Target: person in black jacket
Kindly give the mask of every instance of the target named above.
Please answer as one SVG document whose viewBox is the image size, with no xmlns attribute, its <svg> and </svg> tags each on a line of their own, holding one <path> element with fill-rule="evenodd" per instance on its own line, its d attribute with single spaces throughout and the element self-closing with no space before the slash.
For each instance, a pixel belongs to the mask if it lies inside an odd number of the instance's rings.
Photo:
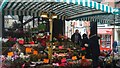
<svg viewBox="0 0 120 68">
<path fill-rule="evenodd" d="M 82 36 L 83 37 L 82 42 L 82 46 L 80 47 L 85 47 L 86 49 L 86 51 L 85 58 L 90 59 L 91 57 L 91 53 L 89 44 L 89 40 L 87 36 L 88 35 L 84 33 Z"/>
<path fill-rule="evenodd" d="M 95 68 L 99 67 L 99 61 L 100 49 L 98 39 L 99 39 L 97 33 L 97 22 L 91 22 L 90 25 L 90 31 L 89 40 L 89 44 L 92 56 L 92 58 L 93 68 Z"/>
<path fill-rule="evenodd" d="M 81 43 L 81 36 L 78 29 L 76 30 L 75 31 L 75 32 L 71 37 L 72 42 L 76 44 L 76 45 L 80 45 Z"/>
<path fill-rule="evenodd" d="M 84 45 L 87 44 L 88 44 L 89 41 L 87 40 L 89 40 L 87 36 L 88 35 L 84 33 L 82 36 L 83 37 L 82 42 L 82 47 L 88 47 Z"/>
</svg>

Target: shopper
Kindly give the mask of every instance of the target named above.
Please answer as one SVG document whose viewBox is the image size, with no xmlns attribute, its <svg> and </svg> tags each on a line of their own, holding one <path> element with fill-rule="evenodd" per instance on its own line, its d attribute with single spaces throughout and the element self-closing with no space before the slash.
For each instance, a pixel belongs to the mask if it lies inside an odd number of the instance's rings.
<svg viewBox="0 0 120 68">
<path fill-rule="evenodd" d="M 89 40 L 87 36 L 88 35 L 84 33 L 82 36 L 83 37 L 82 42 L 82 46 L 80 47 L 85 47 L 86 51 L 85 57 L 88 59 L 92 58 L 91 57 L 91 53 L 89 44 Z"/>
<path fill-rule="evenodd" d="M 88 40 L 87 34 L 84 33 L 82 36 L 83 40 L 82 38 L 82 47 L 89 47 L 84 45 L 87 44 L 88 44 L 89 41 Z"/>
<path fill-rule="evenodd" d="M 81 45 L 81 36 L 78 29 L 74 31 L 76 32 L 71 36 L 71 41 L 77 45 Z"/>
<path fill-rule="evenodd" d="M 113 52 L 116 53 L 117 53 L 117 41 L 114 41 L 113 44 Z"/>
<path fill-rule="evenodd" d="M 92 58 L 93 68 L 95 68 L 99 67 L 99 58 L 100 52 L 100 48 L 98 40 L 97 29 L 97 22 L 91 22 L 90 25 L 90 30 L 89 41 L 89 45 L 91 50 Z"/>
</svg>

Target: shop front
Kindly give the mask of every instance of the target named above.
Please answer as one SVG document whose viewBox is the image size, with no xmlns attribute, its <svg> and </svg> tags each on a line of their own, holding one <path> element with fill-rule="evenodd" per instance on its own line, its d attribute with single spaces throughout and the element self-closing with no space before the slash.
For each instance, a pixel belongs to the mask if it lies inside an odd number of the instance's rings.
<svg viewBox="0 0 120 68">
<path fill-rule="evenodd" d="M 112 49 L 113 37 L 114 36 L 113 33 L 113 29 L 111 28 L 98 28 L 98 34 L 100 38 L 99 42 L 100 44 L 100 49 L 103 50 L 111 50 Z"/>
</svg>

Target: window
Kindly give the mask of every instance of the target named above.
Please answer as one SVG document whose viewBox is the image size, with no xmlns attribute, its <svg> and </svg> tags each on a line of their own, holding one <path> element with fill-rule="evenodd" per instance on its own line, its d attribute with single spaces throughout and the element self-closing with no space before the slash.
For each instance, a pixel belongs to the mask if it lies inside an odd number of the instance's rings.
<svg viewBox="0 0 120 68">
<path fill-rule="evenodd" d="M 101 34 L 100 36 L 101 38 L 100 43 L 101 47 L 106 48 L 110 48 L 111 44 L 111 35 L 107 34 Z"/>
</svg>

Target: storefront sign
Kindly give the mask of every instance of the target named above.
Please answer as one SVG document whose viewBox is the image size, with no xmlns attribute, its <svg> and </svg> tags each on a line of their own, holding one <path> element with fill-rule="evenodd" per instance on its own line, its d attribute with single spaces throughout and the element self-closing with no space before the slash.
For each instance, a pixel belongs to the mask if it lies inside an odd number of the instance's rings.
<svg viewBox="0 0 120 68">
<path fill-rule="evenodd" d="M 98 29 L 98 34 L 112 34 L 113 33 L 112 29 Z"/>
</svg>

